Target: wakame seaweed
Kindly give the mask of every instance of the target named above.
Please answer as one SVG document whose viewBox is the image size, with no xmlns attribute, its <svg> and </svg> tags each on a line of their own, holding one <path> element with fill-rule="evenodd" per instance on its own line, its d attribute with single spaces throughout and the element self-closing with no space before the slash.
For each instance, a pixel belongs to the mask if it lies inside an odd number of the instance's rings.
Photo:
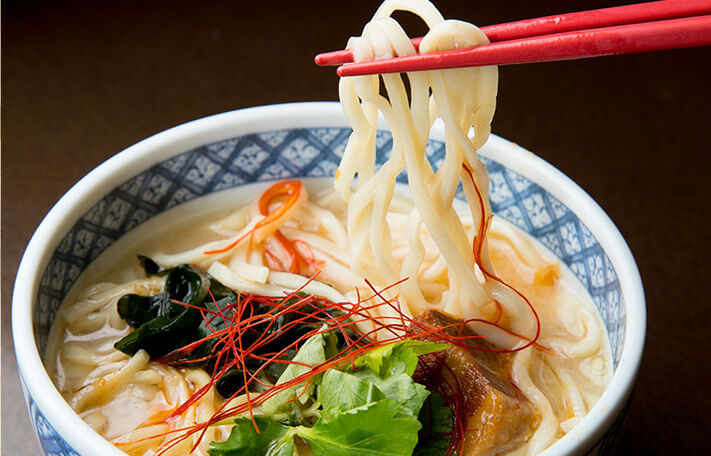
<svg viewBox="0 0 711 456">
<path fill-rule="evenodd" d="M 162 275 L 166 273 L 166 270 L 150 258 L 146 256 L 142 255 L 137 255 L 138 260 L 143 268 L 147 275 Z"/>
<path fill-rule="evenodd" d="M 204 308 L 211 280 L 201 271 L 186 264 L 167 271 L 165 292 L 149 297 L 132 294 L 122 296 L 118 301 L 117 308 L 119 315 L 136 330 L 118 341 L 114 347 L 127 354 L 132 355 L 143 348 L 155 359 L 206 336 L 199 330 L 203 319 L 199 308 Z M 186 361 L 197 358 L 202 349 L 191 352 Z"/>
<path fill-rule="evenodd" d="M 208 373 L 219 372 L 230 359 L 220 359 L 220 366 L 215 366 L 215 360 L 211 357 L 214 339 L 210 338 L 189 350 L 178 350 L 225 328 L 236 312 L 234 304 L 238 299 L 238 293 L 222 284 L 201 270 L 186 264 L 165 270 L 147 256 L 138 255 L 138 259 L 147 275 L 166 275 L 165 291 L 153 296 L 130 294 L 122 296 L 117 303 L 118 314 L 135 330 L 114 344 L 115 348 L 129 355 L 133 355 L 142 348 L 149 353 L 152 359 L 158 358 L 173 365 L 206 369 Z M 304 315 L 296 312 L 284 312 L 274 319 L 252 327 L 241 336 L 244 345 L 249 346 L 263 335 L 276 335 L 274 340 L 260 347 L 258 352 L 265 355 L 276 352 L 315 329 L 316 325 L 300 324 L 283 329 L 287 324 Z M 244 371 L 234 366 L 223 374 L 216 383 L 217 390 L 223 397 L 229 397 L 244 385 Z M 269 363 L 263 372 L 274 380 L 279 377 L 288 364 L 284 363 Z M 255 301 L 249 301 L 251 308 L 245 311 L 246 316 L 269 313 L 273 308 Z M 296 354 L 295 350 L 289 350 L 278 359 L 289 360 Z M 249 372 L 255 372 L 262 364 L 252 360 L 253 365 L 246 365 Z M 300 293 L 282 304 L 288 305 L 307 295 Z"/>
</svg>

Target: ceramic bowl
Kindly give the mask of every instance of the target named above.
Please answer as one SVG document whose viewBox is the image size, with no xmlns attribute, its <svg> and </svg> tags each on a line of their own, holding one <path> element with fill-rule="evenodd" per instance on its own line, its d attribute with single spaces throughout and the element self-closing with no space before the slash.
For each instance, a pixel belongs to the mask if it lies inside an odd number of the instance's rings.
<svg viewBox="0 0 711 456">
<path fill-rule="evenodd" d="M 18 364 L 30 418 L 45 456 L 86 456 L 123 454 L 85 424 L 63 399 L 44 370 L 42 359 L 50 327 L 64 296 L 97 256 L 135 227 L 169 209 L 208 194 L 254 182 L 294 177 L 333 177 L 350 132 L 338 103 L 300 103 L 249 108 L 196 120 L 155 135 L 119 153 L 83 178 L 58 201 L 37 229 L 24 254 L 15 283 L 12 306 L 12 326 Z M 603 210 L 581 189 L 557 169 L 517 145 L 493 135 L 480 152 L 490 172 L 490 199 L 495 213 L 523 229 L 547 247 L 569 267 L 592 296 L 607 329 L 614 362 L 614 373 L 611 383 L 591 412 L 568 434 L 544 452 L 545 456 L 605 453 L 621 423 L 643 351 L 646 317 L 643 290 L 636 264 L 623 238 Z M 443 130 L 436 125 L 426 151 L 434 164 L 443 158 Z M 384 128 L 377 136 L 378 159 L 381 163 L 391 147 L 392 137 Z"/>
</svg>

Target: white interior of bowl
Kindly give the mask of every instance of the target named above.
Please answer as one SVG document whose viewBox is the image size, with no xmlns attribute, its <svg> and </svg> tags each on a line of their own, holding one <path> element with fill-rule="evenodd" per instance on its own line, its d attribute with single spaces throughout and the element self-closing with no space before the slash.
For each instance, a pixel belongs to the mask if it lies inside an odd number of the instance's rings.
<svg viewBox="0 0 711 456">
<path fill-rule="evenodd" d="M 321 127 L 348 127 L 338 103 L 299 103 L 252 108 L 230 112 L 190 122 L 151 137 L 127 149 L 101 165 L 76 184 L 53 208 L 36 231 L 22 259 L 14 289 L 12 313 L 13 334 L 19 367 L 28 392 L 54 428 L 80 454 L 118 455 L 123 454 L 97 434 L 74 413 L 58 392 L 45 372 L 32 333 L 32 309 L 37 297 L 38 284 L 52 254 L 66 233 L 101 197 L 140 172 L 175 155 L 205 144 L 246 134 L 292 128 Z M 611 423 L 624 405 L 631 390 L 638 369 L 643 347 L 646 318 L 642 285 L 634 260 L 623 238 L 604 212 L 586 193 L 560 172 L 536 156 L 514 144 L 493 135 L 481 153 L 535 182 L 573 211 L 595 236 L 612 263 L 619 279 L 627 314 L 623 351 L 612 381 L 601 398 L 585 419 L 569 433 L 543 453 L 545 456 L 571 454 L 593 444 Z M 436 124 L 431 138 L 443 140 L 443 129 Z"/>
</svg>

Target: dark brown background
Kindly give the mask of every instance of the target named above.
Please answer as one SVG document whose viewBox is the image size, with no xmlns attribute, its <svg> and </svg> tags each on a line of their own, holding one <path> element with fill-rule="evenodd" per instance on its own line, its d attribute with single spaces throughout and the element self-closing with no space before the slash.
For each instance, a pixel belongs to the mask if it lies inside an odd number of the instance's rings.
<svg viewBox="0 0 711 456">
<path fill-rule="evenodd" d="M 2 2 L 2 453 L 12 456 L 38 453 L 20 395 L 10 333 L 10 298 L 15 272 L 26 243 L 46 212 L 69 187 L 95 166 L 138 140 L 185 121 L 241 107 L 306 100 L 336 100 L 336 71 L 314 67 L 312 57 L 319 51 L 342 48 L 348 36 L 358 33 L 379 2 L 358 1 L 346 8 L 337 1 L 156 1 Z M 647 293 L 648 325 L 646 349 L 634 398 L 616 450 L 620 454 L 700 454 L 709 450 L 711 401 L 708 394 L 709 328 L 709 257 L 708 161 L 711 112 L 711 47 L 582 61 L 500 68 L 500 91 L 493 131 L 537 153 L 574 179 L 605 209 L 627 239 L 638 262 Z M 459 18 L 483 25 L 562 12 L 609 6 L 625 2 L 598 0 L 576 1 L 436 1 L 445 16 Z"/>
</svg>

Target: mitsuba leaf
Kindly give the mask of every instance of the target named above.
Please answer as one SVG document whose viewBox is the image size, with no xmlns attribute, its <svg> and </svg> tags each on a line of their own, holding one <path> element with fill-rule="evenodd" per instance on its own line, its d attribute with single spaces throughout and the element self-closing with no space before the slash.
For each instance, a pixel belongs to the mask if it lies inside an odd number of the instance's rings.
<svg viewBox="0 0 711 456">
<path fill-rule="evenodd" d="M 442 447 L 447 448 L 449 440 L 432 431 L 446 433 L 451 431 L 451 414 L 440 396 L 429 410 L 428 434 L 418 433 L 422 427 L 418 417 L 423 420 L 421 410 L 430 393 L 424 386 L 417 383 L 411 378 L 419 355 L 447 349 L 450 345 L 421 341 L 402 341 L 382 348 L 356 359 L 353 366 L 349 364 L 330 369 L 319 376 L 313 377 L 308 385 L 304 382 L 280 392 L 265 402 L 261 407 L 266 419 L 284 414 L 292 421 L 297 421 L 299 406 L 312 399 L 317 385 L 317 402 L 320 406 L 320 417 L 312 427 L 304 426 L 290 427 L 279 424 L 270 425 L 280 430 L 273 435 L 267 433 L 258 439 L 251 435 L 244 426 L 231 434 L 229 446 L 212 445 L 217 449 L 228 449 L 234 452 L 214 453 L 210 455 L 273 454 L 265 451 L 293 451 L 293 434 L 308 442 L 314 456 L 376 455 L 411 455 L 418 442 L 418 437 L 432 440 L 421 446 L 421 451 L 428 455 Z M 323 363 L 337 352 L 337 338 L 333 330 L 314 335 L 306 341 L 279 378 L 277 384 L 284 384 L 308 372 L 312 367 Z M 255 439 L 261 442 L 250 447 Z"/>
<path fill-rule="evenodd" d="M 250 419 L 245 416 L 237 419 L 229 437 L 225 442 L 212 442 L 209 452 L 210 456 L 240 456 L 247 455 L 292 456 L 294 449 L 294 435 L 297 435 L 309 443 L 314 456 L 365 456 L 382 455 L 403 456 L 410 455 L 417 444 L 418 430 L 422 427 L 415 417 L 401 415 L 399 404 L 386 398 L 368 402 L 360 406 L 335 415 L 329 422 L 321 417 L 312 428 L 303 426 L 293 427 L 287 426 L 263 416 L 254 417 L 260 432 L 257 433 Z"/>
<path fill-rule="evenodd" d="M 362 379 L 355 375 L 334 369 L 329 369 L 324 374 L 318 388 L 318 399 L 322 406 L 321 419 L 325 421 L 329 421 L 342 412 L 361 407 L 367 404 L 372 403 L 385 398 L 385 395 L 377 388 L 373 382 Z"/>
<path fill-rule="evenodd" d="M 244 417 L 237 418 L 229 436 L 225 442 L 211 442 L 208 452 L 211 456 L 250 456 L 254 455 L 277 456 L 293 456 L 294 442 L 293 438 L 296 428 L 289 427 L 262 416 L 253 417 L 260 432 L 257 432 L 250 418 Z"/>
<path fill-rule="evenodd" d="M 403 406 L 402 414 L 417 417 L 420 410 L 429 393 L 425 386 L 417 383 L 408 375 L 403 373 L 381 377 L 376 375 L 369 369 L 362 369 L 352 374 L 363 381 L 371 383 L 376 386 L 378 390 L 388 398 Z"/>
<path fill-rule="evenodd" d="M 413 374 L 418 361 L 418 356 L 451 348 L 450 344 L 410 339 L 400 341 L 377 348 L 356 359 L 354 363 L 355 369 L 365 366 L 369 367 L 376 375 L 381 376 L 397 374 L 403 373 L 410 376 Z"/>
<path fill-rule="evenodd" d="M 391 455 L 410 456 L 417 443 L 417 433 L 421 426 L 415 417 L 399 415 L 400 405 L 393 401 L 386 398 L 337 415 L 327 422 L 320 418 L 312 428 L 308 428 L 301 426 L 297 428 L 297 435 L 309 443 L 314 456 L 343 456 L 350 455 L 354 456 Z"/>
<path fill-rule="evenodd" d="M 330 331 L 314 334 L 303 344 L 292 360 L 295 364 L 289 364 L 277 381 L 277 385 L 281 385 L 309 372 L 313 367 L 322 364 L 328 359 L 336 354 L 336 336 Z M 315 376 L 308 382 L 303 382 L 281 391 L 267 400 L 262 405 L 262 411 L 269 416 L 281 413 L 292 413 L 297 406 L 296 402 L 304 404 L 312 397 L 315 386 L 320 380 L 320 376 Z"/>
<path fill-rule="evenodd" d="M 422 428 L 419 432 L 418 443 L 414 451 L 413 456 L 440 456 L 447 453 L 451 440 L 451 433 L 453 429 L 453 415 L 451 410 L 444 399 L 440 394 L 433 392 L 420 411 L 418 419 L 422 424 Z"/>
</svg>

